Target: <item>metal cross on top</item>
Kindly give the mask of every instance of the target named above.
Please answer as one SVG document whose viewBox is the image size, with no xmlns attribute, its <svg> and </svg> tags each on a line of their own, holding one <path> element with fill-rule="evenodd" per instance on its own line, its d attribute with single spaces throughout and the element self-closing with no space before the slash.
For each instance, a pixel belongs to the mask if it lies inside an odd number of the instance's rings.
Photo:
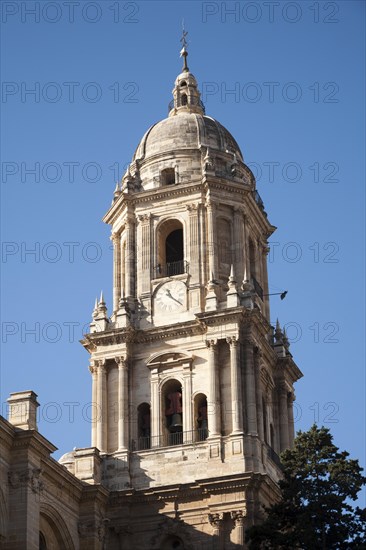
<svg viewBox="0 0 366 550">
<path fill-rule="evenodd" d="M 183 20 L 182 27 L 182 36 L 180 40 L 182 44 L 182 49 L 180 53 L 180 57 L 183 57 L 184 59 L 183 71 L 188 71 L 187 61 L 188 51 L 187 53 L 188 42 L 186 38 L 189 32 L 185 30 L 184 26 L 184 22 Z"/>
</svg>

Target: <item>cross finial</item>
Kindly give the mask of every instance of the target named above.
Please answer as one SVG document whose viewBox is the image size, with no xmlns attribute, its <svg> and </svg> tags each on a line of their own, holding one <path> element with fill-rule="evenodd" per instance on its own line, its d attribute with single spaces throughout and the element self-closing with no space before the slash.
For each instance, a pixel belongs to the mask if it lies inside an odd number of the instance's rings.
<svg viewBox="0 0 366 550">
<path fill-rule="evenodd" d="M 183 57 L 184 59 L 183 71 L 189 71 L 187 64 L 187 60 L 188 52 L 187 53 L 188 42 L 186 38 L 189 32 L 185 30 L 184 25 L 184 19 L 182 22 L 182 36 L 180 40 L 182 44 L 182 48 L 180 53 L 180 57 Z"/>
</svg>

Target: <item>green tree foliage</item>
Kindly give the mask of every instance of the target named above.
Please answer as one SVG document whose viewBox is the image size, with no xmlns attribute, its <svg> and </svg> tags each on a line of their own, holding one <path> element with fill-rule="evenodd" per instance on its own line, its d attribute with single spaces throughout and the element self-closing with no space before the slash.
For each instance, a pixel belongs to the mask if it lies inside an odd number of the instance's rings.
<svg viewBox="0 0 366 550">
<path fill-rule="evenodd" d="M 281 500 L 266 510 L 267 516 L 263 524 L 252 527 L 245 532 L 249 550 L 297 550 L 366 550 L 366 509 L 354 508 L 350 502 L 356 500 L 359 491 L 366 481 L 358 461 L 350 459 L 347 452 L 339 452 L 328 429 L 314 425 L 308 432 L 298 432 L 293 448 L 282 453 L 283 477 L 279 484 L 282 496 Z"/>
</svg>

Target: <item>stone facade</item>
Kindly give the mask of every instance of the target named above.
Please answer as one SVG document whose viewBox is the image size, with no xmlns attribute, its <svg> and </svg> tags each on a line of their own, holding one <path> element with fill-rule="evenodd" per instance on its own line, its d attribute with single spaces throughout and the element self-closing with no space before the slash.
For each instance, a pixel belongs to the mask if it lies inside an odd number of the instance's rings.
<svg viewBox="0 0 366 550">
<path fill-rule="evenodd" d="M 1 420 L 2 444 L 0 511 L 0 534 L 4 549 L 173 549 L 244 549 L 244 529 L 261 519 L 262 508 L 278 498 L 278 454 L 293 443 L 294 433 L 293 416 L 294 384 L 302 375 L 290 353 L 285 333 L 270 324 L 267 267 L 268 239 L 275 229 L 269 222 L 252 175 L 234 138 L 220 123 L 205 115 L 195 78 L 186 65 L 176 80 L 168 118 L 151 127 L 142 138 L 128 169 L 115 190 L 113 201 L 103 221 L 111 225 L 114 250 L 113 309 L 109 317 L 103 296 L 96 301 L 90 331 L 81 342 L 90 355 L 93 413 L 91 449 L 77 449 L 63 456 L 59 464 L 49 456 L 55 448 L 38 433 L 35 422 L 36 398 L 32 391 L 11 396 L 9 421 Z"/>
</svg>

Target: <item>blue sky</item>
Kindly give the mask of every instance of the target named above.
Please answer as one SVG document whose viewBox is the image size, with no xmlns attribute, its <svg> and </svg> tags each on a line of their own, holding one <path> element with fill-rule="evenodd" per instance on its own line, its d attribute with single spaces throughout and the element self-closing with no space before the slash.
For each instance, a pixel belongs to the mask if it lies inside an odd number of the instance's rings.
<svg viewBox="0 0 366 550">
<path fill-rule="evenodd" d="M 364 463 L 365 450 L 364 199 L 364 82 L 365 4 L 361 2 L 82 2 L 2 2 L 2 83 L 2 346 L 1 387 L 2 413 L 6 415 L 6 399 L 11 392 L 31 388 L 40 396 L 40 430 L 59 447 L 56 458 L 73 447 L 90 446 L 90 425 L 86 414 L 92 393 L 87 354 L 79 343 L 90 317 L 96 295 L 104 289 L 107 305 L 111 306 L 112 264 L 109 229 L 100 221 L 110 204 L 116 179 L 121 176 L 146 128 L 166 116 L 174 80 L 182 65 L 179 56 L 182 17 L 189 32 L 189 67 L 198 80 L 207 113 L 225 125 L 235 137 L 254 173 L 271 222 L 279 228 L 272 237 L 269 270 L 271 292 L 289 290 L 284 302 L 273 296 L 270 316 L 288 328 L 292 354 L 305 376 L 296 384 L 296 428 L 306 430 L 315 420 L 331 429 L 336 444 Z"/>
</svg>

